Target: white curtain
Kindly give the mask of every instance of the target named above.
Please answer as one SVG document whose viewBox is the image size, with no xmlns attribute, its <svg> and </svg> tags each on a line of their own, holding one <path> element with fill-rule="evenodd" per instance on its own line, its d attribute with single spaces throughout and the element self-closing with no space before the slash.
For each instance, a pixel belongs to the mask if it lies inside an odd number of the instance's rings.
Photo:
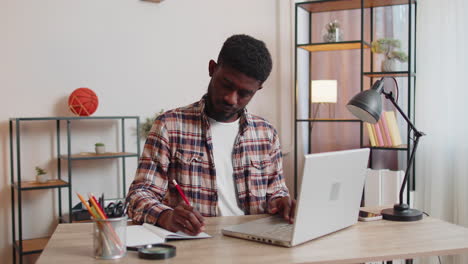
<svg viewBox="0 0 468 264">
<path fill-rule="evenodd" d="M 468 45 L 467 37 L 468 27 L 468 4 L 466 0 L 452 0 L 448 1 L 432 0 L 418 1 L 417 28 L 417 67 L 416 100 L 416 127 L 428 135 L 421 138 L 416 160 L 416 192 L 415 205 L 432 216 L 460 225 L 468 227 L 468 103 L 468 55 L 467 51 Z M 443 258 L 443 263 L 468 263 L 468 254 Z M 437 258 L 421 260 L 421 263 L 438 263 Z"/>
</svg>

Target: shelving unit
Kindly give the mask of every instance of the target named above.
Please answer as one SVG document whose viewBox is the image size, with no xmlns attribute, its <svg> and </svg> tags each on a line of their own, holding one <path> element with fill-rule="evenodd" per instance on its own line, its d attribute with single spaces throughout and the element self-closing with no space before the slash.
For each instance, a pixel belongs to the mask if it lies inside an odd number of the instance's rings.
<svg viewBox="0 0 468 264">
<path fill-rule="evenodd" d="M 68 187 L 69 185 L 66 181 L 60 180 L 50 180 L 45 183 L 40 183 L 36 181 L 24 181 L 21 183 L 21 187 L 20 188 L 16 182 L 12 186 L 16 188 L 23 191 L 28 190 L 49 189 L 54 188 L 59 188 Z"/>
<path fill-rule="evenodd" d="M 370 48 L 370 44 L 366 43 L 361 43 L 361 41 L 340 41 L 342 42 L 326 43 L 319 43 L 301 44 L 296 47 L 301 48 L 310 52 L 325 51 L 347 50 L 357 49 L 361 49 L 362 47 L 366 48 Z"/>
<path fill-rule="evenodd" d="M 338 67 L 359 68 L 359 91 L 370 88 L 377 78 L 388 77 L 407 79 L 407 89 L 399 92 L 404 93 L 407 99 L 405 112 L 414 123 L 414 104 L 416 73 L 415 61 L 416 57 L 415 47 L 416 43 L 415 37 L 416 19 L 416 0 L 320 0 L 299 3 L 295 3 L 295 88 L 294 92 L 295 138 L 294 142 L 295 148 L 295 164 L 294 168 L 295 172 L 294 188 L 296 195 L 298 188 L 298 165 L 303 154 L 313 153 L 312 130 L 314 123 L 322 123 L 322 126 L 334 124 L 348 124 L 348 126 L 356 126 L 356 137 L 359 137 L 359 144 L 355 147 L 369 147 L 363 131 L 363 123 L 359 120 L 345 117 L 329 118 L 316 117 L 312 101 L 312 92 L 308 90 L 311 85 L 313 68 L 322 63 L 313 60 L 312 54 L 319 54 L 331 52 L 336 53 L 347 51 L 359 52 L 359 58 L 353 61 L 353 65 L 340 65 Z M 408 7 L 408 15 L 407 19 L 408 29 L 408 68 L 402 71 L 388 72 L 375 71 L 374 56 L 370 49 L 376 29 L 374 19 L 376 8 L 385 8 L 397 5 L 403 5 Z M 313 35 L 314 27 L 313 17 L 319 13 L 330 12 L 353 11 L 361 14 L 355 21 L 355 25 L 360 27 L 359 37 L 345 41 L 325 43 L 321 41 L 316 41 L 317 31 Z M 410 127 L 406 125 L 407 137 L 403 145 L 395 147 L 371 147 L 371 157 L 370 162 L 372 167 L 372 156 L 376 150 L 385 151 L 396 151 L 405 152 L 408 161 L 412 145 L 409 136 Z M 413 167 L 408 190 L 414 190 L 414 175 L 415 171 Z M 409 202 L 409 191 L 407 197 Z"/>
<path fill-rule="evenodd" d="M 138 158 L 140 154 L 140 136 L 138 132 L 140 128 L 139 116 L 93 116 L 91 117 L 54 117 L 32 118 L 10 118 L 9 123 L 10 153 L 11 185 L 12 230 L 13 254 L 13 263 L 16 263 L 16 256 L 19 255 L 19 263 L 23 263 L 23 256 L 42 252 L 50 237 L 44 237 L 32 239 L 23 239 L 23 232 L 22 193 L 24 191 L 51 189 L 57 189 L 58 201 L 58 218 L 60 222 L 72 222 L 72 197 L 73 189 L 72 180 L 73 162 L 80 160 L 113 159 L 122 159 L 122 197 L 125 197 L 127 189 L 126 184 L 126 158 Z M 57 179 L 50 180 L 45 183 L 41 183 L 34 181 L 22 181 L 21 143 L 21 124 L 30 121 L 55 121 L 56 141 Z M 72 138 L 71 123 L 84 120 L 120 120 L 121 136 L 120 146 L 121 152 L 112 152 L 101 154 L 97 154 L 89 152 L 81 153 L 73 153 L 71 144 Z M 126 138 L 125 120 L 134 120 L 136 125 L 136 153 L 126 152 L 125 138 Z M 69 215 L 67 220 L 62 214 L 62 188 L 67 188 L 68 204 L 68 209 Z M 62 122 L 66 122 L 66 154 L 62 154 L 61 143 L 61 126 Z M 62 178 L 62 162 L 66 162 L 68 169 L 66 180 Z"/>
</svg>

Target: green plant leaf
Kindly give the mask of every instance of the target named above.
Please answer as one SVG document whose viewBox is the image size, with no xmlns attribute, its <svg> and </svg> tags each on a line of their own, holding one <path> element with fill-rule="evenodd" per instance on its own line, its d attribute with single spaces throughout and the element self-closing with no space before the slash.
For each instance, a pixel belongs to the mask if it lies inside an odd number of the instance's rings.
<svg viewBox="0 0 468 264">
<path fill-rule="evenodd" d="M 400 48 L 401 44 L 400 40 L 396 39 L 386 38 L 380 38 L 382 39 L 374 40 L 372 43 L 371 49 L 373 53 L 385 54 L 386 58 L 391 59 L 396 59 L 402 62 L 408 61 L 407 60 L 407 54 L 402 51 L 395 50 Z"/>
<path fill-rule="evenodd" d="M 406 62 L 408 59 L 407 55 L 405 55 L 407 54 L 401 51 L 393 51 L 391 54 L 392 58 L 399 60 L 401 62 Z"/>
<path fill-rule="evenodd" d="M 159 113 L 155 113 L 153 117 L 151 119 L 150 117 L 146 118 L 145 122 L 141 124 L 140 129 L 140 134 L 143 138 L 147 138 L 154 122 L 156 118 L 160 115 L 164 113 L 164 111 L 162 108 Z"/>
<path fill-rule="evenodd" d="M 48 172 L 43 169 L 37 166 L 35 168 L 37 176 L 38 175 L 42 175 L 47 174 L 47 173 Z"/>
</svg>

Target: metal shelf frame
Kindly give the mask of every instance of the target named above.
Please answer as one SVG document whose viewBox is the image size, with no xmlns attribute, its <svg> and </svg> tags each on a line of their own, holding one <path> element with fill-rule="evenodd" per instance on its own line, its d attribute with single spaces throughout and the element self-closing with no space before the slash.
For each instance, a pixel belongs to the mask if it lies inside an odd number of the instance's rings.
<svg viewBox="0 0 468 264">
<path fill-rule="evenodd" d="M 23 240 L 22 192 L 26 191 L 46 189 L 58 189 L 58 219 L 63 219 L 62 210 L 62 188 L 68 188 L 68 208 L 69 216 L 68 222 L 72 222 L 72 191 L 73 187 L 72 174 L 72 163 L 76 160 L 113 159 L 122 158 L 122 197 L 126 196 L 126 158 L 133 157 L 137 157 L 137 163 L 140 155 L 140 120 L 139 116 L 92 116 L 88 117 L 35 117 L 9 118 L 10 165 L 11 197 L 12 223 L 13 263 L 17 263 L 16 258 L 18 254 L 20 264 L 22 264 L 24 255 L 34 254 L 42 252 L 41 245 L 44 246 L 44 242 L 46 238 L 42 238 L 27 240 Z M 32 121 L 55 121 L 56 128 L 57 176 L 56 183 L 43 184 L 21 181 L 21 136 L 20 132 L 22 123 Z M 122 152 L 100 155 L 81 157 L 72 154 L 72 149 L 71 145 L 72 137 L 71 123 L 75 121 L 85 121 L 87 120 L 120 120 L 121 136 L 120 146 Z M 136 124 L 137 153 L 130 153 L 126 152 L 125 140 L 126 136 L 125 125 L 125 120 L 134 120 Z M 66 122 L 66 154 L 62 155 L 61 136 L 61 126 L 62 122 Z M 68 182 L 62 179 L 62 161 L 66 161 L 68 166 Z M 16 209 L 17 211 L 17 220 L 16 217 Z"/>
<path fill-rule="evenodd" d="M 298 159 L 299 155 L 298 144 L 298 140 L 299 132 L 298 125 L 308 123 L 308 153 L 312 153 L 312 136 L 311 128 L 314 122 L 324 122 L 359 123 L 360 147 L 366 147 L 363 141 L 364 136 L 363 129 L 363 122 L 359 120 L 349 119 L 314 119 L 312 113 L 311 93 L 308 94 L 308 118 L 298 118 L 299 97 L 298 72 L 298 50 L 308 50 L 307 64 L 303 67 L 308 67 L 308 80 L 310 85 L 312 78 L 311 70 L 312 68 L 312 60 L 311 53 L 338 50 L 360 49 L 360 90 L 362 91 L 364 87 L 364 80 L 369 81 L 371 86 L 375 78 L 387 77 L 402 78 L 407 78 L 408 84 L 408 88 L 407 95 L 408 97 L 406 113 L 414 124 L 415 87 L 416 83 L 416 51 L 416 24 L 417 4 L 417 0 L 318 0 L 316 1 L 301 2 L 295 4 L 295 40 L 294 69 L 295 77 L 294 98 L 294 114 L 295 118 L 294 133 L 294 192 L 297 197 L 298 185 Z M 373 57 L 373 53 L 370 51 L 370 71 L 364 71 L 364 51 L 374 39 L 374 16 L 375 8 L 394 6 L 395 5 L 401 5 L 408 6 L 408 69 L 404 71 L 388 72 L 374 72 Z M 311 38 L 312 34 L 312 19 L 313 13 L 330 12 L 345 10 L 360 10 L 360 21 L 355 23 L 360 23 L 361 33 L 361 39 L 357 40 L 332 43 L 313 43 Z M 372 164 L 372 150 L 395 151 L 402 151 L 409 154 L 413 146 L 410 136 L 410 127 L 406 126 L 408 131 L 407 136 L 407 144 L 396 147 L 371 147 L 371 153 L 370 164 Z M 299 10 L 307 12 L 302 14 L 308 24 L 301 32 L 308 30 L 308 41 L 306 36 L 300 44 L 298 40 L 299 30 L 299 26 L 298 22 Z M 408 179 L 409 190 L 414 190 L 415 186 L 415 166 L 412 166 L 412 174 Z M 364 33 L 365 26 L 370 27 L 370 41 L 366 43 Z M 370 10 L 369 21 L 365 21 L 365 10 Z M 410 196 L 408 190 L 407 195 L 408 202 L 410 200 Z M 409 155 L 407 155 L 407 162 L 409 159 Z"/>
</svg>

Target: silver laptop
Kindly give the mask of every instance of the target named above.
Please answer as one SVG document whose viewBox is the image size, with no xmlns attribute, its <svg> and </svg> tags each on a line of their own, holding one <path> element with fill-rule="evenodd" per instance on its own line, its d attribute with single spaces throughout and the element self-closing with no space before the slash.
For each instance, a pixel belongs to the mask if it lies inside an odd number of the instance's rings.
<svg viewBox="0 0 468 264">
<path fill-rule="evenodd" d="M 291 247 L 331 233 L 357 223 L 370 149 L 356 149 L 350 150 L 313 154 L 305 155 L 305 161 L 301 187 L 299 193 L 294 224 L 290 224 L 278 216 L 272 216 L 221 229 L 224 235 L 236 237 L 276 245 Z"/>
</svg>

